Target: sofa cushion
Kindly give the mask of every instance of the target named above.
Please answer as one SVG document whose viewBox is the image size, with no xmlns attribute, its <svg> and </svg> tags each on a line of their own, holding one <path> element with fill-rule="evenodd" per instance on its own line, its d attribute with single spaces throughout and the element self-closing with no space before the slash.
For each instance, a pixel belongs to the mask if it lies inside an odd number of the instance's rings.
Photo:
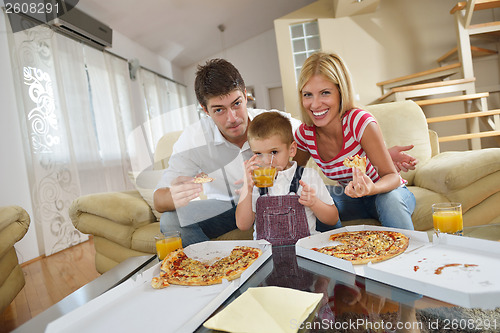
<svg viewBox="0 0 500 333">
<path fill-rule="evenodd" d="M 132 240 L 132 246 L 131 248 L 137 251 L 151 253 L 156 253 L 156 249 L 154 237 L 156 234 L 160 233 L 160 222 L 155 222 L 142 227 L 137 229 L 134 233 Z"/>
<path fill-rule="evenodd" d="M 486 177 L 478 180 L 468 186 L 461 188 L 457 190 L 446 193 L 447 200 L 454 202 L 458 202 L 462 204 L 462 208 L 463 214 L 473 207 L 474 207 L 493 195 L 499 192 L 500 176 L 500 171 L 497 172 Z"/>
<path fill-rule="evenodd" d="M 2 313 L 22 289 L 24 287 L 25 283 L 24 273 L 18 264 L 10 273 L 5 282 L 0 287 L 0 313 Z"/>
<path fill-rule="evenodd" d="M 133 183 L 137 190 L 145 201 L 147 202 L 156 218 L 157 222 L 161 217 L 161 213 L 154 209 L 154 199 L 153 201 L 154 190 L 159 182 L 164 171 L 165 170 L 145 170 L 139 173 L 129 172 L 129 177 Z"/>
<path fill-rule="evenodd" d="M 114 267 L 117 264 L 121 262 L 130 257 L 137 256 L 143 256 L 151 253 L 147 253 L 133 250 L 128 247 L 124 247 L 108 239 L 98 236 L 94 236 L 94 244 L 96 251 L 96 268 L 99 273 L 103 273 Z"/>
<path fill-rule="evenodd" d="M 500 203 L 500 192 L 497 192 L 479 203 L 479 204 L 475 206 L 470 208 L 464 216 L 464 226 L 474 226 L 491 224 L 496 223 L 500 223 L 500 205 L 497 203 Z M 500 242 L 500 234 L 493 234 L 491 237 L 492 238 Z"/>
<path fill-rule="evenodd" d="M 21 207 L 13 205 L 14 206 L 5 206 L 0 208 L 0 257 L 10 250 L 15 243 L 24 237 L 30 225 L 30 218 L 27 212 Z"/>
<path fill-rule="evenodd" d="M 415 230 L 420 231 L 425 231 L 433 228 L 432 210 L 431 208 L 432 204 L 440 202 L 450 202 L 444 195 L 431 191 L 427 189 L 414 186 L 409 186 L 408 189 L 414 194 L 416 201 L 416 206 L 414 211 L 412 215 L 412 220 Z"/>
<path fill-rule="evenodd" d="M 69 210 L 69 214 L 76 228 L 81 231 L 78 225 L 78 219 L 81 214 L 88 213 L 94 216 L 98 216 L 112 221 L 124 226 L 129 226 L 135 228 L 151 223 L 155 218 L 149 205 L 143 200 L 138 191 L 115 192 L 110 192 L 91 194 L 79 197 L 73 201 Z M 84 233 L 94 234 L 94 230 L 84 231 Z"/>
<path fill-rule="evenodd" d="M 420 166 L 415 177 L 415 185 L 422 187 L 441 193 L 447 193 L 464 188 L 482 178 L 490 174 L 500 171 L 500 148 L 490 148 L 478 150 L 454 152 L 454 151 L 444 152 L 434 157 L 429 161 Z"/>
</svg>

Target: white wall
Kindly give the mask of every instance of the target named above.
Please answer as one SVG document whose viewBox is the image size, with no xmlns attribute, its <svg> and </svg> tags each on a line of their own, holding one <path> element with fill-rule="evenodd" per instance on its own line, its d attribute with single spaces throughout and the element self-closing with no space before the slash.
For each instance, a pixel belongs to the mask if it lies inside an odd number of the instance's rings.
<svg viewBox="0 0 500 333">
<path fill-rule="evenodd" d="M 274 29 L 272 29 L 233 47 L 212 56 L 198 63 L 203 65 L 207 60 L 215 58 L 224 58 L 231 62 L 240 72 L 244 80 L 247 87 L 254 87 L 257 108 L 270 108 L 268 89 L 281 86 L 281 80 Z M 194 93 L 194 85 L 195 75 L 197 64 L 183 69 L 184 82 L 186 83 L 189 96 L 189 103 L 197 103 Z"/>
<path fill-rule="evenodd" d="M 347 64 L 351 72 L 356 92 L 359 97 L 358 106 L 370 104 L 376 101 L 382 94 L 376 83 L 437 67 L 437 59 L 457 45 L 454 16 L 449 13 L 457 1 L 452 0 L 381 0 L 378 9 L 373 13 L 349 17 L 333 18 L 329 14 L 328 2 L 318 2 L 275 21 L 276 32 L 279 44 L 278 48 L 285 99 L 285 105 L 292 114 L 296 115 L 300 112 L 298 106 L 299 101 L 296 91 L 295 79 L 288 28 L 290 24 L 318 19 L 322 50 L 339 53 Z M 483 90 L 486 85 L 499 85 L 498 66 L 498 57 L 492 59 L 475 61 L 476 85 L 478 92 Z M 460 102 L 437 107 L 428 107 L 423 110 L 428 117 L 451 114 L 462 113 L 464 109 Z M 429 126 L 442 135 L 460 134 L 465 132 L 465 124 L 450 122 Z M 467 141 L 457 141 L 449 144 L 441 144 L 441 150 L 468 150 Z M 478 11 L 477 16 L 491 15 L 491 11 Z M 498 108 L 498 103 L 491 103 L 490 109 Z M 488 75 L 488 69 L 496 75 Z"/>
<path fill-rule="evenodd" d="M 24 238 L 15 245 L 20 262 L 25 262 L 40 256 L 44 254 L 38 243 L 36 233 L 36 222 L 33 218 L 33 207 L 31 203 L 30 188 L 27 173 L 28 167 L 24 153 L 22 136 L 23 134 L 20 126 L 12 74 L 6 25 L 5 16 L 1 12 L 0 17 L 0 67 L 0 98 L 2 105 L 0 128 L 0 154 L 1 158 L 0 169 L 0 206 L 13 205 L 18 205 L 26 209 L 32 218 L 29 229 Z M 136 58 L 140 60 L 140 64 L 165 76 L 173 78 L 178 81 L 182 81 L 182 78 L 174 77 L 175 73 L 180 73 L 180 70 L 172 66 L 170 62 L 133 42 L 116 31 L 114 31 L 112 52 L 127 59 Z M 137 82 L 132 82 L 133 106 L 139 109 L 142 102 L 139 96 Z"/>
</svg>

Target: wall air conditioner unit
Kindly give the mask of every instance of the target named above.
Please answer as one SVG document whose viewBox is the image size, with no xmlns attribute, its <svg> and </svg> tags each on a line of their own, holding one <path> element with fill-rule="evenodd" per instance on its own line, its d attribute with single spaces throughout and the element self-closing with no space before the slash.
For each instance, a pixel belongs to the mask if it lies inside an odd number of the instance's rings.
<svg viewBox="0 0 500 333">
<path fill-rule="evenodd" d="M 68 36 L 81 41 L 102 50 L 104 48 L 112 46 L 112 29 L 108 26 L 88 15 L 82 11 L 76 8 L 72 8 L 72 9 L 50 22 L 58 31 Z"/>
</svg>

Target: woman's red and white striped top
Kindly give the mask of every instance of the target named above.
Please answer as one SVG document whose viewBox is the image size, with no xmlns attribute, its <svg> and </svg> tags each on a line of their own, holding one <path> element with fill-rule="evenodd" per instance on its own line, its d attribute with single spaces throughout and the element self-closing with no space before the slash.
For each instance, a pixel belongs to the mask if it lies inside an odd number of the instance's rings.
<svg viewBox="0 0 500 333">
<path fill-rule="evenodd" d="M 302 124 L 296 131 L 294 136 L 300 150 L 309 152 L 311 156 L 328 178 L 338 181 L 341 185 L 346 186 L 352 179 L 352 169 L 343 165 L 343 162 L 346 157 L 357 155 L 361 157 L 366 156 L 365 152 L 362 148 L 360 142 L 367 125 L 372 122 L 376 122 L 375 118 L 369 113 L 360 109 L 351 109 L 345 113 L 342 119 L 342 125 L 344 136 L 343 146 L 340 152 L 332 160 L 326 161 L 322 160 L 319 155 L 317 150 L 316 131 L 315 126 L 309 126 Z M 375 184 L 380 178 L 375 168 L 367 158 L 366 174 L 371 178 Z"/>
</svg>

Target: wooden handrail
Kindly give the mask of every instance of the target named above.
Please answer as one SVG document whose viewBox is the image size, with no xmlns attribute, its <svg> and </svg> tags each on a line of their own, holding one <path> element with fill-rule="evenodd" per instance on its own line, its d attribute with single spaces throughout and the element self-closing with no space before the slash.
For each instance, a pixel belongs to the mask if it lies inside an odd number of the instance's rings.
<svg viewBox="0 0 500 333">
<path fill-rule="evenodd" d="M 443 137 L 439 137 L 438 140 L 440 142 L 447 142 L 454 141 L 471 139 L 476 138 L 480 138 L 496 136 L 500 136 L 500 131 L 488 131 L 484 132 L 475 133 L 456 135 Z"/>
<path fill-rule="evenodd" d="M 462 95 L 448 97 L 432 99 L 428 99 L 415 101 L 415 103 L 419 105 L 420 106 L 432 105 L 449 103 L 454 102 L 458 102 L 462 101 L 473 100 L 488 97 L 490 93 L 486 92 L 484 93 L 478 93 L 474 94 Z"/>
<path fill-rule="evenodd" d="M 435 117 L 428 118 L 426 119 L 427 123 L 432 123 L 449 121 L 456 120 L 468 119 L 473 118 L 486 116 L 499 115 L 500 113 L 500 109 L 495 109 L 497 110 L 480 111 L 451 115 Z"/>
<path fill-rule="evenodd" d="M 459 68 L 462 64 L 458 62 L 459 63 L 454 63 L 449 65 L 443 66 L 420 72 L 388 80 L 380 82 L 375 85 L 380 86 L 381 86 L 396 82 L 415 78 L 421 76 L 432 74 L 445 71 L 450 69 Z"/>
<path fill-rule="evenodd" d="M 476 0 L 474 8 L 474 11 L 480 10 L 491 9 L 495 8 L 500 7 L 500 0 Z M 459 2 L 450 10 L 450 14 L 454 14 L 456 12 L 465 8 L 468 2 L 464 1 L 463 2 Z"/>
</svg>

